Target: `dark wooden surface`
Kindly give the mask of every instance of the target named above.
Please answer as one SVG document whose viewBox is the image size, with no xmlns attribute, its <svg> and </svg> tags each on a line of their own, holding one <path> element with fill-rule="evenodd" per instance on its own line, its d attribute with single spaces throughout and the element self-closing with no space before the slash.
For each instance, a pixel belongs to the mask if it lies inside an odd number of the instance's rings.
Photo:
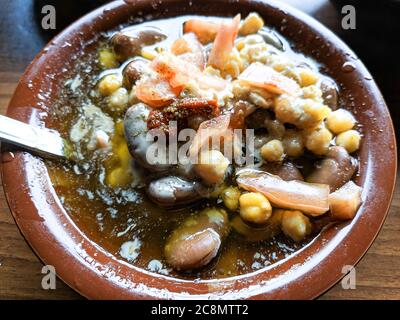
<svg viewBox="0 0 400 320">
<path fill-rule="evenodd" d="M 285 0 L 312 15 L 335 32 L 349 44 L 368 67 L 378 83 L 390 108 L 396 127 L 400 125 L 399 121 L 400 99 L 400 64 L 398 60 L 400 45 L 394 35 L 399 34 L 400 25 L 396 19 L 400 14 L 400 7 L 385 1 L 373 3 L 374 7 L 369 7 L 366 1 L 346 1 L 354 4 L 357 11 L 357 29 L 344 31 L 340 26 L 340 1 L 314 0 Z M 39 29 L 37 11 L 43 2 L 50 3 L 55 1 L 12 0 L 0 0 L 0 114 L 4 114 L 9 100 L 22 72 L 51 35 Z M 356 290 L 344 290 L 339 283 L 321 297 L 321 299 L 400 299 L 400 182 L 398 181 L 391 209 L 383 228 L 373 245 L 356 268 L 357 286 Z M 58 279 L 56 290 L 45 291 L 41 288 L 42 264 L 22 237 L 9 211 L 0 182 L 0 299 L 78 299 L 83 298 Z M 75 9 L 69 5 L 72 1 L 57 0 L 57 20 L 59 28 L 84 12 L 86 0 L 80 1 L 80 9 Z"/>
</svg>

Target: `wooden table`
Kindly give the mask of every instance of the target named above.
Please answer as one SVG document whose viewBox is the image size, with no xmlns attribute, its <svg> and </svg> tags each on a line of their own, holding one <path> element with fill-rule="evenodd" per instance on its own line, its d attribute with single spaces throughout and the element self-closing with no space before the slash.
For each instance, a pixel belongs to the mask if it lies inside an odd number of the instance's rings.
<svg viewBox="0 0 400 320">
<path fill-rule="evenodd" d="M 400 125 L 397 121 L 400 98 L 398 91 L 400 87 L 400 65 L 396 60 L 400 44 L 391 44 L 385 33 L 398 34 L 399 25 L 395 20 L 395 15 L 400 12 L 400 8 L 386 7 L 374 8 L 373 15 L 384 17 L 380 22 L 376 21 L 369 26 L 370 22 L 367 18 L 368 8 L 357 8 L 357 30 L 344 31 L 340 27 L 340 12 L 329 1 L 303 0 L 286 0 L 314 16 L 337 33 L 355 50 L 370 69 L 381 88 L 394 117 L 396 127 Z M 391 209 L 383 228 L 373 245 L 356 268 L 357 286 L 356 290 L 344 290 L 339 283 L 323 295 L 321 299 L 400 299 L 400 183 L 398 179 Z M 42 264 L 22 237 L 9 211 L 0 182 L 0 299 L 82 299 L 79 295 L 58 279 L 56 290 L 45 291 L 41 288 Z M 48 35 L 41 33 L 35 21 L 33 1 L 19 0 L 10 1 L 0 0 L 1 11 L 0 16 L 0 114 L 4 114 L 16 84 L 23 70 L 48 39 Z M 380 24 L 384 30 L 375 27 Z"/>
</svg>

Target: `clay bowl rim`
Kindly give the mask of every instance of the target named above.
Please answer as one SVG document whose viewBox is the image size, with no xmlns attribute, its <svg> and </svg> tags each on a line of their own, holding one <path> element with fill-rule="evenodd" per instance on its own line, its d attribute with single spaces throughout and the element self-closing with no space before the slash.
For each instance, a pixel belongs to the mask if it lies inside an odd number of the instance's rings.
<svg viewBox="0 0 400 320">
<path fill-rule="evenodd" d="M 242 298 L 265 299 L 308 299 L 317 297 L 331 287 L 343 277 L 342 269 L 344 265 L 355 265 L 369 248 L 382 226 L 389 209 L 394 189 L 397 165 L 396 141 L 390 114 L 378 89 L 364 65 L 342 41 L 324 26 L 309 16 L 288 5 L 275 1 L 238 1 L 221 0 L 213 2 L 220 7 L 227 2 L 244 11 L 257 11 L 264 15 L 270 14 L 271 20 L 285 18 L 288 29 L 301 28 L 311 37 L 309 47 L 329 44 L 326 49 L 342 62 L 351 60 L 355 68 L 353 72 L 340 76 L 345 84 L 357 80 L 363 89 L 354 90 L 359 94 L 355 101 L 365 99 L 370 103 L 368 111 L 379 112 L 378 125 L 387 129 L 378 137 L 366 131 L 360 153 L 361 163 L 361 174 L 358 180 L 364 187 L 364 202 L 355 219 L 324 231 L 304 248 L 289 257 L 270 267 L 238 277 L 196 282 L 155 275 L 119 260 L 88 239 L 68 216 L 55 193 L 42 160 L 27 153 L 15 150 L 11 153 L 2 145 L 2 163 L 1 170 L 6 198 L 14 218 L 22 233 L 35 252 L 44 263 L 55 266 L 58 276 L 71 287 L 88 298 L 107 299 L 120 299 L 165 298 L 169 299 L 204 298 L 231 299 Z M 55 76 L 53 61 L 64 52 L 79 49 L 79 37 L 85 37 L 101 25 L 113 24 L 128 11 L 150 10 L 151 0 L 137 0 L 134 7 L 130 7 L 122 1 L 115 1 L 97 9 L 78 20 L 53 39 L 36 57 L 23 74 L 8 108 L 7 115 L 35 125 L 43 125 L 43 105 L 51 101 L 52 86 L 56 81 L 48 81 L 50 75 Z M 387 147 L 389 151 L 385 156 L 384 170 L 374 162 L 386 151 L 382 147 Z M 38 90 L 48 88 L 51 96 L 45 96 L 43 101 L 38 100 Z M 164 0 L 160 6 L 167 6 L 185 2 L 181 0 Z M 364 125 L 369 124 L 370 115 L 361 115 Z M 72 48 L 60 45 L 71 40 Z M 196 8 L 198 1 L 193 1 L 192 9 Z"/>
</svg>

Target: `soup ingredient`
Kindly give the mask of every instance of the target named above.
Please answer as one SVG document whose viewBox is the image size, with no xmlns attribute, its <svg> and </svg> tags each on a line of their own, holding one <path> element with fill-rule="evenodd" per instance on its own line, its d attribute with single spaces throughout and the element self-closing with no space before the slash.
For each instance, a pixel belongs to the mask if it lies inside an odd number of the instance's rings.
<svg viewBox="0 0 400 320">
<path fill-rule="evenodd" d="M 167 79 L 171 87 L 177 92 L 181 92 L 186 87 L 197 85 L 200 89 L 205 90 L 212 89 L 217 91 L 221 91 L 225 89 L 227 83 L 224 79 L 207 74 L 203 72 L 195 65 L 182 59 L 181 58 L 169 53 L 164 53 L 159 55 L 152 61 L 151 66 L 154 70 L 160 74 L 163 78 Z"/>
<path fill-rule="evenodd" d="M 181 177 L 173 176 L 166 176 L 153 181 L 149 184 L 146 191 L 151 201 L 163 207 L 173 207 L 187 204 L 195 201 L 200 199 L 206 194 L 205 189 L 199 182 L 193 181 L 188 180 Z"/>
<path fill-rule="evenodd" d="M 171 47 L 171 52 L 180 58 L 194 65 L 201 70 L 205 69 L 206 59 L 204 50 L 201 44 L 194 33 L 187 33 L 173 43 Z"/>
<path fill-rule="evenodd" d="M 263 145 L 260 151 L 262 156 L 264 160 L 271 162 L 282 161 L 284 157 L 284 149 L 281 141 L 276 139 L 270 141 Z"/>
<path fill-rule="evenodd" d="M 330 214 L 334 219 L 343 220 L 353 219 L 362 201 L 361 196 L 362 188 L 356 185 L 353 181 L 349 181 L 339 189 L 334 192 L 330 194 L 329 198 Z"/>
<path fill-rule="evenodd" d="M 105 96 L 109 96 L 110 95 L 117 90 L 122 87 L 122 79 L 119 75 L 115 74 L 110 74 L 101 79 L 98 86 L 98 89 L 101 95 Z"/>
<path fill-rule="evenodd" d="M 187 125 L 189 126 L 187 127 L 196 131 L 198 130 L 202 122 L 207 121 L 208 119 L 207 117 L 201 114 L 196 114 L 189 117 Z"/>
<path fill-rule="evenodd" d="M 305 67 L 301 67 L 297 69 L 298 76 L 298 80 L 301 87 L 307 87 L 316 84 L 318 80 L 318 76 L 317 75 L 314 71 L 309 68 Z"/>
<path fill-rule="evenodd" d="M 331 141 L 333 137 L 332 133 L 331 133 L 322 122 L 320 125 L 314 128 L 305 131 L 306 137 L 306 141 L 305 145 L 307 149 L 311 151 L 316 155 L 324 155 L 328 152 Z"/>
<path fill-rule="evenodd" d="M 108 134 L 112 134 L 114 131 L 114 124 L 113 119 L 104 113 L 103 113 L 101 109 L 94 105 L 90 103 L 86 103 L 81 107 L 80 114 L 81 115 L 71 128 L 69 137 L 71 141 L 76 144 L 82 144 L 86 146 L 88 150 L 94 150 L 98 145 L 97 137 L 96 132 L 100 130 Z"/>
<path fill-rule="evenodd" d="M 176 121 L 176 124 L 178 131 L 190 127 L 189 122 L 193 121 L 195 116 L 200 116 L 203 122 L 220 114 L 218 106 L 214 100 L 209 100 L 202 98 L 183 98 L 172 102 L 169 106 L 162 108 L 154 109 L 151 111 L 147 120 L 148 128 L 151 129 L 159 128 L 165 132 L 169 132 L 169 125 L 170 121 Z"/>
<path fill-rule="evenodd" d="M 239 31 L 240 34 L 244 36 L 251 34 L 257 33 L 264 25 L 264 21 L 263 20 L 258 14 L 253 12 L 248 15 L 244 20 L 241 25 Z"/>
<path fill-rule="evenodd" d="M 246 121 L 249 116 L 250 118 L 252 114 L 256 112 L 257 108 L 252 104 L 246 101 L 240 100 L 234 104 L 232 111 L 231 117 L 230 124 L 232 128 L 243 129 L 247 128 L 246 127 Z"/>
<path fill-rule="evenodd" d="M 137 104 L 132 106 L 126 111 L 124 122 L 125 136 L 129 150 L 135 161 L 145 168 L 159 172 L 168 170 L 172 165 L 167 164 L 167 151 L 162 148 L 158 148 L 158 152 L 156 160 L 155 153 L 148 152 L 149 147 L 155 142 L 145 138 L 149 133 L 147 126 L 147 119 L 150 113 L 151 108 L 141 102 Z M 158 159 L 163 159 L 165 160 L 164 164 L 157 160 Z"/>
<path fill-rule="evenodd" d="M 116 58 L 115 54 L 112 50 L 106 49 L 102 49 L 104 50 L 100 50 L 99 55 L 99 61 L 100 67 L 104 69 L 108 69 L 117 68 L 118 66 L 118 62 Z"/>
<path fill-rule="evenodd" d="M 126 29 L 114 37 L 111 47 L 101 41 L 98 45 L 98 59 L 92 51 L 78 63 L 76 72 L 70 70 L 73 77 L 61 91 L 60 109 L 62 133 L 82 118 L 73 131 L 77 151 L 85 162 L 76 166 L 67 164 L 60 183 L 55 185 L 68 211 L 80 224 L 90 223 L 90 236 L 112 253 L 120 249 L 122 237 L 129 241 L 121 249 L 121 255 L 137 267 L 187 280 L 217 278 L 245 274 L 280 260 L 302 247 L 330 221 L 353 217 L 361 200 L 353 185 L 334 192 L 336 187 L 348 182 L 356 168 L 345 147 L 333 146 L 341 141 L 334 138 L 355 128 L 356 120 L 343 109 L 333 112 L 338 106 L 338 91 L 335 82 L 318 72 L 319 65 L 298 53 L 276 33 L 265 27 L 259 15 L 252 13 L 240 24 L 239 19 L 191 20 L 184 24 L 184 33 L 180 36 L 182 19 L 154 22 L 154 26 L 170 27 L 167 40 L 156 44 L 157 39 L 151 37 L 134 46 L 126 31 L 138 32 L 140 28 L 165 33 L 146 24 Z M 111 131 L 92 126 L 93 119 L 104 115 L 110 122 Z M 94 109 L 87 115 L 85 101 L 99 102 L 104 110 Z M 319 175 L 324 184 L 305 183 L 302 173 L 306 176 Z M 253 141 L 249 130 L 243 138 L 236 129 L 255 129 Z M 186 138 L 175 147 L 175 132 Z M 255 164 L 242 162 L 245 152 Z M 231 226 L 235 233 L 225 241 Z M 59 175 L 63 168 L 51 168 Z M 188 148 L 190 159 L 183 158 Z M 170 127 L 171 121 L 176 121 L 177 127 Z M 182 274 L 178 270 L 195 272 Z M 211 51 L 209 65 L 206 57 Z M 235 40 L 237 33 L 244 36 Z M 321 216 L 330 208 L 332 212 Z M 206 47 L 200 43 L 211 42 Z M 99 63 L 105 70 L 99 70 Z M 337 154 L 330 153 L 337 148 Z"/>
<path fill-rule="evenodd" d="M 283 75 L 276 71 L 272 68 L 266 65 L 259 62 L 254 62 L 240 74 L 238 78 L 241 83 L 254 87 L 258 88 L 262 88 L 273 94 L 279 94 L 286 93 L 294 96 L 299 94 L 300 88 L 298 84 L 293 80 Z"/>
<path fill-rule="evenodd" d="M 262 224 L 266 223 L 271 216 L 272 212 L 272 208 L 270 203 L 266 197 L 263 194 L 255 192 L 248 192 L 250 193 L 245 193 L 241 195 L 239 199 L 240 207 L 240 215 L 243 220 L 249 222 L 257 224 Z"/>
<path fill-rule="evenodd" d="M 217 34 L 221 25 L 215 22 L 198 19 L 190 19 L 184 23 L 183 30 L 184 33 L 189 33 L 191 32 L 195 34 L 200 42 L 204 45 L 214 41 Z"/>
<path fill-rule="evenodd" d="M 213 44 L 211 51 L 209 55 L 208 64 L 218 69 L 223 70 L 226 65 L 229 61 L 230 55 L 234 46 L 234 43 L 238 34 L 240 23 L 240 14 L 238 14 L 229 22 L 223 23 L 219 29 Z"/>
<path fill-rule="evenodd" d="M 140 249 L 142 245 L 142 243 L 138 238 L 134 238 L 134 240 L 132 241 L 128 241 L 122 244 L 120 251 L 120 255 L 127 260 L 131 262 L 135 260 L 139 255 L 140 253 Z"/>
<path fill-rule="evenodd" d="M 359 149 L 361 137 L 359 132 L 355 130 L 349 130 L 339 134 L 336 138 L 336 144 L 339 146 L 343 147 L 348 151 L 346 152 L 352 153 L 358 150 Z"/>
<path fill-rule="evenodd" d="M 281 211 L 283 210 L 274 209 L 271 216 L 265 224 L 249 224 L 244 221 L 243 220 L 240 215 L 237 215 L 232 218 L 231 223 L 233 230 L 242 235 L 247 241 L 252 242 L 257 242 L 270 239 L 277 235 L 281 232 L 281 222 L 282 216 Z"/>
<path fill-rule="evenodd" d="M 197 132 L 192 141 L 189 151 L 190 157 L 195 161 L 199 154 L 202 149 L 208 150 L 211 148 L 207 147 L 210 143 L 220 145 L 220 141 L 224 138 L 228 138 L 232 133 L 229 127 L 230 121 L 230 114 L 224 114 L 201 123 Z"/>
<path fill-rule="evenodd" d="M 310 234 L 312 230 L 312 225 L 309 218 L 300 211 L 296 210 L 292 211 L 293 210 L 282 210 L 282 229 L 285 234 L 297 242 L 304 240 L 306 236 Z"/>
<path fill-rule="evenodd" d="M 109 137 L 107 133 L 106 133 L 102 130 L 97 130 L 95 134 L 97 143 L 97 147 L 100 148 L 105 148 L 109 147 Z"/>
<path fill-rule="evenodd" d="M 199 19 L 190 19 L 184 23 L 183 30 L 184 33 L 194 33 L 202 44 L 204 45 L 214 41 L 223 23 L 216 23 L 216 22 Z M 264 25 L 264 20 L 256 13 L 254 12 L 249 14 L 239 26 L 238 34 L 239 33 L 244 36 L 255 33 L 261 29 Z M 226 34 L 231 35 L 228 31 Z M 236 24 L 234 29 L 236 29 Z"/>
<path fill-rule="evenodd" d="M 151 45 L 157 42 L 164 40 L 167 36 L 161 32 L 158 28 L 152 27 L 128 27 L 118 32 L 112 37 L 111 42 L 118 59 L 121 61 L 124 61 L 129 58 L 139 54 L 142 48 L 147 45 Z"/>
<path fill-rule="evenodd" d="M 300 132 L 294 129 L 289 129 L 285 131 L 285 133 L 282 142 L 284 149 L 285 153 L 290 157 L 298 157 L 302 155 L 304 151 L 304 140 Z"/>
<path fill-rule="evenodd" d="M 323 77 L 320 85 L 322 92 L 322 97 L 324 101 L 324 104 L 328 106 L 331 110 L 336 110 L 338 107 L 338 92 L 336 83 L 331 79 L 327 77 Z"/>
<path fill-rule="evenodd" d="M 229 232 L 229 222 L 227 214 L 224 210 L 215 208 L 208 208 L 195 215 L 188 218 L 175 230 L 171 234 L 166 243 L 164 253 L 167 261 L 175 270 L 188 270 L 201 268 L 208 264 L 217 254 L 221 246 L 222 242 Z"/>
<path fill-rule="evenodd" d="M 265 127 L 267 130 L 269 135 L 274 138 L 280 140 L 282 139 L 285 133 L 285 126 L 279 120 L 273 119 L 275 120 L 270 119 L 266 119 L 265 122 Z"/>
<path fill-rule="evenodd" d="M 320 184 L 308 183 L 294 180 L 290 181 L 284 181 L 279 177 L 266 172 L 254 170 L 245 169 L 240 171 L 237 176 L 237 182 L 240 187 L 249 191 L 262 193 L 273 204 L 279 207 L 283 208 L 300 210 L 312 216 L 318 216 L 328 211 L 329 207 L 328 201 L 329 191 L 329 186 L 325 184 Z"/>
<path fill-rule="evenodd" d="M 199 159 L 199 163 L 194 165 L 194 169 L 197 175 L 201 177 L 203 182 L 208 185 L 219 184 L 223 182 L 230 163 L 230 162 L 220 151 L 216 150 L 205 150 L 200 153 Z"/>
<path fill-rule="evenodd" d="M 136 95 L 138 99 L 152 107 L 156 108 L 159 107 L 163 107 L 167 105 L 179 94 L 180 90 L 177 91 L 172 88 L 168 80 L 164 79 L 159 74 L 152 73 L 151 75 L 143 77 L 137 82 L 135 90 Z"/>
<path fill-rule="evenodd" d="M 281 163 L 266 163 L 262 166 L 262 170 L 278 176 L 282 179 L 286 181 L 296 180 L 303 181 L 304 179 L 300 171 L 292 162 L 288 161 Z"/>
<path fill-rule="evenodd" d="M 342 186 L 351 179 L 355 172 L 357 167 L 357 161 L 352 157 L 348 153 L 345 148 L 338 146 L 331 146 L 325 158 L 318 163 L 315 170 L 306 178 L 306 181 L 312 183 L 318 183 L 327 184 L 330 186 L 330 190 L 334 191 Z"/>
<path fill-rule="evenodd" d="M 344 109 L 339 109 L 335 111 L 328 115 L 327 120 L 327 125 L 328 129 L 336 135 L 351 129 L 353 128 L 355 124 L 355 120 L 352 114 L 348 111 Z"/>
<path fill-rule="evenodd" d="M 283 123 L 286 123 L 294 125 L 299 129 L 308 129 L 309 133 L 323 127 L 323 123 L 322 122 L 329 114 L 331 110 L 329 108 L 319 101 L 291 96 L 286 94 L 283 94 L 275 98 L 275 106 L 274 110 L 277 119 Z"/>
<path fill-rule="evenodd" d="M 227 208 L 232 211 L 236 211 L 238 209 L 239 205 L 239 199 L 241 195 L 239 188 L 231 186 L 229 187 L 224 189 L 221 194 L 220 197 L 221 197 L 226 208 Z"/>
<path fill-rule="evenodd" d="M 108 99 L 108 104 L 109 108 L 113 111 L 118 111 L 120 112 L 125 110 L 128 105 L 129 98 L 128 91 L 124 88 L 119 88 L 110 95 Z"/>
<path fill-rule="evenodd" d="M 248 102 L 243 102 L 240 104 L 249 105 L 249 113 L 246 117 L 245 119 L 245 123 L 248 128 L 251 128 L 256 129 L 265 128 L 265 124 L 271 117 L 271 115 L 269 111 L 265 109 L 257 108 L 252 104 Z"/>
<path fill-rule="evenodd" d="M 126 88 L 130 90 L 132 87 L 143 75 L 144 74 L 149 72 L 148 68 L 149 64 L 147 60 L 136 58 L 126 66 L 123 70 L 123 84 Z"/>
<path fill-rule="evenodd" d="M 139 181 L 135 181 L 136 174 L 132 168 L 132 157 L 128 149 L 124 135 L 123 121 L 118 121 L 115 125 L 114 133 L 111 139 L 111 144 L 112 149 L 108 157 L 103 161 L 104 167 L 106 170 L 105 183 L 111 188 L 124 188 L 129 186 L 133 183 L 137 183 Z"/>
</svg>

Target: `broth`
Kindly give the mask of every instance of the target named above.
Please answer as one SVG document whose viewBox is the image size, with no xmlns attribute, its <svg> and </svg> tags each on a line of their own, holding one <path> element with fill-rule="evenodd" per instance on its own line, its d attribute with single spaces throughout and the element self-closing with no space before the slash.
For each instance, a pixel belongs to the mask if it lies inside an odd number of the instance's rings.
<svg viewBox="0 0 400 320">
<path fill-rule="evenodd" d="M 105 166 L 111 162 L 112 155 L 94 150 L 87 150 L 81 145 L 75 145 L 82 159 L 76 163 L 66 163 L 62 165 L 51 161 L 47 162 L 48 171 L 55 189 L 65 209 L 76 224 L 89 238 L 120 259 L 124 259 L 136 266 L 153 272 L 185 279 L 209 279 L 229 277 L 249 273 L 271 265 L 291 255 L 311 241 L 325 223 L 324 218 L 320 218 L 321 226 L 301 242 L 295 242 L 282 234 L 261 242 L 247 242 L 241 234 L 231 231 L 224 243 L 220 253 L 211 263 L 202 269 L 189 272 L 179 272 L 174 270 L 166 263 L 163 251 L 166 240 L 171 233 L 184 219 L 205 207 L 224 207 L 219 199 L 207 199 L 198 204 L 175 210 L 167 210 L 156 205 L 149 200 L 140 182 L 143 171 L 137 166 L 133 169 L 134 179 L 139 182 L 134 186 L 110 188 L 105 181 L 106 170 Z M 71 72 L 59 94 L 60 98 L 55 106 L 52 127 L 60 131 L 63 136 L 68 138 L 72 127 L 83 114 L 82 106 L 91 104 L 103 110 L 112 120 L 114 124 L 121 122 L 124 112 L 112 112 L 108 113 L 104 97 L 96 95 L 93 91 L 98 81 L 104 74 L 115 73 L 115 69 L 104 71 L 98 66 L 97 51 L 108 47 L 107 35 L 96 44 L 98 50 L 94 50 L 82 57 Z M 154 26 L 167 32 L 168 39 L 148 48 L 152 50 L 157 46 L 168 45 L 182 35 L 182 23 L 192 17 L 185 16 L 175 18 L 145 22 L 144 26 Z M 285 49 L 285 53 L 289 58 L 303 61 L 317 71 L 319 66 L 312 60 L 292 51 L 290 44 L 279 35 Z M 131 242 L 130 252 L 124 254 L 123 243 Z M 221 18 L 206 18 L 219 21 Z M 121 73 L 123 65 L 116 71 Z M 229 213 L 230 218 L 237 213 Z M 306 161 L 315 161 L 305 157 Z"/>
</svg>

